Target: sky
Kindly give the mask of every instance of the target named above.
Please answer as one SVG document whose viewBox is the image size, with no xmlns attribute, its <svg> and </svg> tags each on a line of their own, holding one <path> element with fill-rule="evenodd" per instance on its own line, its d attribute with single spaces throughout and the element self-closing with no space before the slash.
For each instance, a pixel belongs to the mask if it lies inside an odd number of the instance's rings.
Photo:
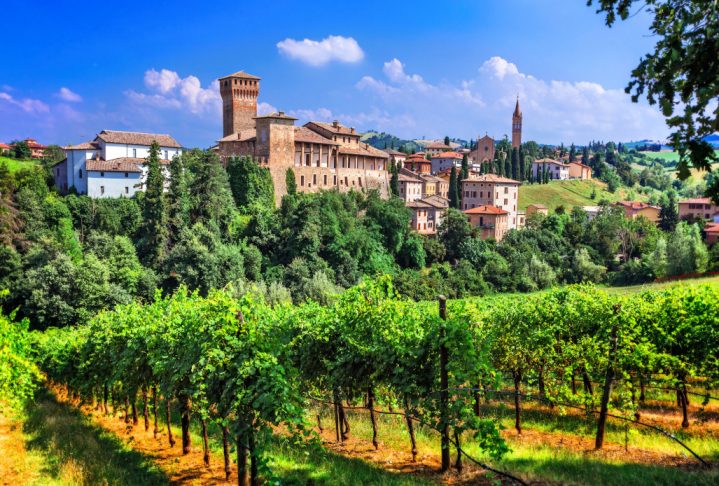
<svg viewBox="0 0 719 486">
<path fill-rule="evenodd" d="M 523 139 L 552 144 L 664 139 L 669 132 L 658 109 L 643 101 L 634 104 L 623 90 L 641 57 L 651 51 L 656 40 L 649 35 L 650 18 L 643 12 L 610 28 L 585 0 L 466 0 L 397 2 L 366 0 L 361 2 L 333 1 L 136 1 L 111 2 L 3 0 L 3 23 L 0 61 L 0 142 L 31 137 L 43 143 L 72 144 L 90 140 L 103 129 L 169 133 L 186 147 L 210 147 L 222 134 L 221 103 L 216 78 L 241 70 L 261 77 L 259 112 L 282 110 L 304 122 L 338 120 L 363 132 L 372 129 L 391 133 L 403 138 L 476 138 L 487 133 L 497 139 L 511 134 L 511 115 L 518 95 L 523 113 Z"/>
</svg>

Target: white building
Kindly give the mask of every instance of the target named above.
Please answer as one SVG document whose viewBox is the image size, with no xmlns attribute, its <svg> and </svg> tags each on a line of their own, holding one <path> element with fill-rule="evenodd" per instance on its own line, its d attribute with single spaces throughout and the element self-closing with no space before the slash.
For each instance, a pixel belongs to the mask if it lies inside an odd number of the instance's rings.
<svg viewBox="0 0 719 486">
<path fill-rule="evenodd" d="M 154 140 L 160 145 L 160 160 L 166 178 L 168 174 L 167 166 L 173 157 L 182 153 L 181 145 L 171 135 L 103 130 L 92 141 L 70 146 L 63 147 L 67 158 L 53 167 L 53 174 L 56 187 L 65 194 L 73 187 L 80 194 L 86 194 L 91 197 L 130 197 L 143 188 L 146 176 L 145 159 L 149 156 L 150 146 Z"/>
<path fill-rule="evenodd" d="M 445 170 L 450 169 L 454 166 L 459 169 L 462 163 L 463 155 L 457 152 L 451 151 L 446 151 L 431 156 L 431 163 L 432 173 L 436 174 Z"/>
<path fill-rule="evenodd" d="M 532 173 L 535 180 L 538 180 L 541 176 L 544 170 L 548 171 L 550 180 L 567 180 L 570 178 L 569 171 L 569 166 L 559 161 L 553 159 L 545 158 L 536 160 L 532 164 Z"/>
</svg>

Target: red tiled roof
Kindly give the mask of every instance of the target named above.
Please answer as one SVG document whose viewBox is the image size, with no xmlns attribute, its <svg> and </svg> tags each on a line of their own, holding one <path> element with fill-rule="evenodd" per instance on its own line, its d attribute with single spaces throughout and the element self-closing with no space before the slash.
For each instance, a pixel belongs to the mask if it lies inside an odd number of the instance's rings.
<svg viewBox="0 0 719 486">
<path fill-rule="evenodd" d="M 464 210 L 464 213 L 469 214 L 479 214 L 498 215 L 502 215 L 509 214 L 508 211 L 501 209 L 491 205 L 483 205 L 468 210 Z"/>
<path fill-rule="evenodd" d="M 516 184 L 520 186 L 521 182 L 501 176 L 494 174 L 486 174 L 475 177 L 473 177 L 466 179 L 462 180 L 461 182 L 490 182 L 495 183 Z"/>
<path fill-rule="evenodd" d="M 310 129 L 303 126 L 304 127 L 295 127 L 295 142 L 315 143 L 320 144 L 339 145 L 338 143 L 331 140 Z"/>
<path fill-rule="evenodd" d="M 10 149 L 10 146 L 4 143 L 0 142 L 0 149 L 4 149 L 6 150 Z"/>
<path fill-rule="evenodd" d="M 256 138 L 256 132 L 253 128 L 249 130 L 243 130 L 230 134 L 225 137 L 221 138 L 218 142 L 224 142 L 239 141 L 241 142 L 250 141 Z"/>
<path fill-rule="evenodd" d="M 243 71 L 239 71 L 232 74 L 218 78 L 219 79 L 233 78 L 238 77 L 236 78 L 250 79 L 258 80 L 262 79 L 258 77 L 247 73 Z"/>
<path fill-rule="evenodd" d="M 142 145 L 147 146 L 151 145 L 154 140 L 161 146 L 166 147 L 181 148 L 181 146 L 174 138 L 167 134 L 155 134 L 136 132 L 127 132 L 121 131 L 103 130 L 96 137 L 108 143 L 112 143 L 134 145 Z"/>
<path fill-rule="evenodd" d="M 645 202 L 637 201 L 619 201 L 614 204 L 622 206 L 626 208 L 639 209 L 652 208 L 659 209 L 658 207 L 649 204 Z"/>
<path fill-rule="evenodd" d="M 584 168 L 589 168 L 591 167 L 587 165 L 580 162 L 575 161 L 573 162 L 569 162 L 568 166 L 569 165 L 576 165 L 580 166 Z"/>
<path fill-rule="evenodd" d="M 305 126 L 313 124 L 323 129 L 331 132 L 337 134 L 357 136 L 361 136 L 353 128 L 349 128 L 344 126 L 336 121 L 332 123 L 328 123 L 315 121 L 310 121 Z"/>
<path fill-rule="evenodd" d="M 40 144 L 35 140 L 30 138 L 26 138 L 25 141 L 30 149 L 44 149 L 47 147 L 41 144 Z"/>
<path fill-rule="evenodd" d="M 385 152 L 381 150 L 375 148 L 369 145 L 364 143 L 360 143 L 358 148 L 341 147 L 337 150 L 341 154 L 357 155 L 375 157 L 388 159 L 389 155 Z"/>
<path fill-rule="evenodd" d="M 451 150 L 451 147 L 443 143 L 439 142 L 433 142 L 424 146 L 427 149 L 442 149 Z"/>
<path fill-rule="evenodd" d="M 678 204 L 713 204 L 710 198 L 706 197 L 707 198 L 692 198 L 679 201 Z"/>
<path fill-rule="evenodd" d="M 435 158 L 452 158 L 459 159 L 463 158 L 463 155 L 457 152 L 453 151 L 446 151 L 432 156 L 433 160 Z"/>
<path fill-rule="evenodd" d="M 422 201 L 436 208 L 445 209 L 449 207 L 449 201 L 447 198 L 437 195 L 433 195 L 422 199 Z"/>
<path fill-rule="evenodd" d="M 710 224 L 706 225 L 704 229 L 705 233 L 715 234 L 713 233 L 719 234 L 719 223 L 713 223 L 715 224 Z"/>
<path fill-rule="evenodd" d="M 567 166 L 563 162 L 548 158 L 541 158 L 543 159 L 538 159 L 533 161 L 533 163 L 538 164 L 554 164 L 563 166 Z"/>
<path fill-rule="evenodd" d="M 99 148 L 99 144 L 94 141 L 89 141 L 87 142 L 83 142 L 79 144 L 75 145 L 69 145 L 62 147 L 65 150 L 93 150 Z"/>
<path fill-rule="evenodd" d="M 97 159 L 91 159 L 86 161 L 86 170 L 89 171 L 116 172 L 141 172 L 141 167 L 146 161 L 146 159 L 140 158 L 123 157 L 109 160 Z M 171 161 L 164 159 L 160 160 L 160 165 L 168 165 Z"/>
</svg>

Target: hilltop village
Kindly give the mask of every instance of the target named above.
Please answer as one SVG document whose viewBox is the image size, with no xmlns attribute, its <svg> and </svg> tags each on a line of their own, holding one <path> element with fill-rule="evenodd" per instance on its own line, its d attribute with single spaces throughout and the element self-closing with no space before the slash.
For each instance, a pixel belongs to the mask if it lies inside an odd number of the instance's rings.
<svg viewBox="0 0 719 486">
<path fill-rule="evenodd" d="M 339 121 L 310 121 L 301 126 L 296 125 L 297 119 L 282 112 L 258 115 L 258 101 L 261 81 L 259 77 L 240 71 L 218 79 L 222 102 L 222 136 L 212 148 L 224 164 L 233 157 L 247 157 L 270 172 L 277 206 L 287 192 L 288 176 L 295 179 L 295 191 L 309 193 L 332 189 L 342 192 L 377 190 L 382 197 L 398 196 L 411 211 L 410 227 L 421 235 L 436 235 L 448 208 L 454 207 L 462 211 L 483 239 L 502 240 L 509 230 L 523 228 L 528 217 L 534 213 L 547 215 L 550 209 L 542 203 L 521 204 L 519 187 L 523 184 L 545 183 L 551 180 L 591 180 L 594 172 L 586 148 L 583 154 L 555 148 L 527 154 L 522 141 L 523 117 L 519 97 L 511 114 L 511 140 L 498 140 L 486 134 L 465 145 L 439 140 L 420 141 L 419 150 L 401 151 L 391 147 L 378 148 L 363 140 L 363 134 Z M 169 164 L 174 156 L 182 154 L 182 145 L 170 135 L 107 130 L 101 130 L 93 140 L 62 147 L 65 157 L 52 168 L 55 186 L 62 193 L 75 192 L 97 198 L 130 197 L 143 189 L 146 172 L 144 163 L 152 142 L 157 141 L 160 147 L 160 161 L 165 177 L 169 177 Z M 700 216 L 708 220 L 707 241 L 712 243 L 719 231 L 713 224 L 719 209 L 704 198 L 693 198 L 678 202 L 680 215 L 686 217 Z M 659 221 L 660 206 L 643 201 L 615 201 L 631 219 L 640 215 L 655 223 Z M 29 138 L 25 143 L 35 158 L 41 158 L 44 146 Z M 599 212 L 598 204 L 582 207 L 591 216 Z M 2 144 L 0 150 L 13 151 L 13 146 Z"/>
</svg>

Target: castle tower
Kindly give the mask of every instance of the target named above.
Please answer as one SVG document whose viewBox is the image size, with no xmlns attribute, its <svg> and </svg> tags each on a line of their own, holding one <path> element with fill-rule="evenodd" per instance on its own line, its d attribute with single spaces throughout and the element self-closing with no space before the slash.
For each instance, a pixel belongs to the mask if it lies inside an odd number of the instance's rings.
<svg viewBox="0 0 719 486">
<path fill-rule="evenodd" d="M 259 93 L 260 78 L 240 71 L 219 79 L 223 110 L 223 137 L 236 133 L 242 130 L 255 129 L 255 118 L 257 114 L 257 101 Z"/>
<path fill-rule="evenodd" d="M 522 115 L 519 103 L 519 99 L 517 96 L 517 100 L 514 112 L 512 118 L 512 147 L 519 149 L 521 144 L 522 134 Z"/>
</svg>

